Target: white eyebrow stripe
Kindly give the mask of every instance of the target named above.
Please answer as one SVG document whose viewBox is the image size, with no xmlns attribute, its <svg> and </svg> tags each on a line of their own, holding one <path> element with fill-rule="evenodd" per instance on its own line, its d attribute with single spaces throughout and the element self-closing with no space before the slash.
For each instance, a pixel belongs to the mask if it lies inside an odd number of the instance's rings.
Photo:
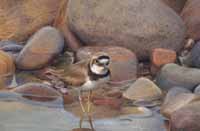
<svg viewBox="0 0 200 131">
<path fill-rule="evenodd" d="M 107 63 L 108 61 L 108 59 L 100 59 L 100 61 L 99 59 L 100 63 Z"/>
</svg>

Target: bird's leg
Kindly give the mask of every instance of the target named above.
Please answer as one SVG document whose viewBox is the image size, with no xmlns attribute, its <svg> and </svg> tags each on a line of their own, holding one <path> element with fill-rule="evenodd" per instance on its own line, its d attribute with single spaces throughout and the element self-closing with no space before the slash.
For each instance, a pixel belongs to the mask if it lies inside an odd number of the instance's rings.
<svg viewBox="0 0 200 131">
<path fill-rule="evenodd" d="M 94 129 L 92 121 L 92 117 L 90 113 L 91 111 L 91 107 L 92 103 L 91 100 L 92 94 L 92 90 L 90 90 L 88 97 L 88 104 L 87 113 L 89 122 L 92 130 L 94 131 Z"/>
<path fill-rule="evenodd" d="M 91 101 L 92 91 L 90 89 L 88 97 L 88 105 L 87 112 L 90 113 L 91 109 L 91 105 L 92 105 Z"/>
<path fill-rule="evenodd" d="M 80 94 L 82 94 L 80 90 L 79 92 L 79 100 L 82 111 L 79 124 L 79 127 L 82 128 L 82 124 L 84 115 L 84 113 L 86 113 L 85 109 L 83 105 L 82 95 Z"/>
</svg>

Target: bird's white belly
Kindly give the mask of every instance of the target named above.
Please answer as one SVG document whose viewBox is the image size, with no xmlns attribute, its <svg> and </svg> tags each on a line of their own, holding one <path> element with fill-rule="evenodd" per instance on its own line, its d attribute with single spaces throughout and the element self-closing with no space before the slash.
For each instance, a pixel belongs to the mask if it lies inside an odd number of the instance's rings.
<svg viewBox="0 0 200 131">
<path fill-rule="evenodd" d="M 109 80 L 109 77 L 107 77 L 96 81 L 92 81 L 88 78 L 86 83 L 80 87 L 82 91 L 83 90 L 91 90 L 97 88 L 99 85 L 104 83 Z"/>
</svg>

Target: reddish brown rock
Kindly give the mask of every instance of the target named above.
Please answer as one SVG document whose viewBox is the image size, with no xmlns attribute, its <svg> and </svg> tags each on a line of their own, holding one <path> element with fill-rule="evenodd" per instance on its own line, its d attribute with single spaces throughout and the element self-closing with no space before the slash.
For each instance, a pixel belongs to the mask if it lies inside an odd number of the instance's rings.
<svg viewBox="0 0 200 131">
<path fill-rule="evenodd" d="M 199 131 L 200 129 L 200 102 L 196 102 L 192 103 L 184 107 L 179 110 L 178 110 L 172 114 L 171 121 L 171 123 L 172 131 Z"/>
<path fill-rule="evenodd" d="M 62 99 L 62 95 L 59 92 L 45 84 L 35 83 L 29 83 L 25 84 L 14 89 L 12 91 L 20 94 L 25 98 L 36 101 L 40 101 L 44 102 L 48 101 L 52 101 L 56 100 L 60 98 Z"/>
<path fill-rule="evenodd" d="M 187 27 L 187 33 L 188 37 L 192 38 L 196 40 L 200 39 L 200 15 L 199 11 L 200 5 L 200 1 L 198 0 L 188 0 L 186 3 L 184 8 L 181 14 L 182 17 Z"/>
<path fill-rule="evenodd" d="M 105 52 L 109 54 L 111 58 L 111 62 L 110 66 L 111 72 L 111 81 L 118 82 L 131 79 L 135 79 L 137 76 L 137 69 L 138 61 L 135 54 L 131 51 L 127 49 L 122 47 L 112 46 L 87 46 L 82 48 L 81 48 L 77 51 L 76 56 L 78 60 L 88 59 L 90 57 L 94 54 L 98 52 Z"/>
<path fill-rule="evenodd" d="M 163 66 L 164 65 L 170 63 L 174 63 L 176 60 L 176 53 L 175 51 L 161 48 L 157 48 L 153 50 L 151 56 L 151 61 L 154 66 L 159 67 Z"/>
<path fill-rule="evenodd" d="M 176 56 L 177 58 L 176 52 L 172 50 L 160 48 L 157 48 L 153 50 L 151 54 L 151 64 L 152 62 L 151 69 L 151 73 L 154 75 L 159 71 L 160 67 L 166 64 L 170 63 L 174 63 L 176 60 Z"/>
</svg>

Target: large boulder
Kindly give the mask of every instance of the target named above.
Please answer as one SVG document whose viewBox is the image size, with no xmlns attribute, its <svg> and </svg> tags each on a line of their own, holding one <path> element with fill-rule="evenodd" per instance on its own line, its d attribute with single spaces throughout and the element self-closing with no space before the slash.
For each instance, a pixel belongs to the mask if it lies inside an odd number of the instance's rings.
<svg viewBox="0 0 200 131">
<path fill-rule="evenodd" d="M 182 46 L 182 42 L 184 38 L 185 34 L 185 28 L 184 24 L 181 19 L 173 10 L 168 7 L 162 2 L 158 0 L 95 0 L 69 0 L 68 7 L 68 11 L 69 25 L 71 30 L 84 42 L 89 45 L 113 45 L 122 46 L 130 49 L 136 53 L 140 59 L 145 58 L 149 55 L 150 51 L 154 48 L 165 48 L 172 49 L 178 51 Z"/>
<path fill-rule="evenodd" d="M 44 27 L 34 34 L 27 43 L 25 47 L 23 49 L 18 56 L 16 60 L 16 64 L 18 68 L 26 70 L 30 70 L 37 69 L 44 67 L 46 65 L 56 56 L 63 50 L 64 46 L 64 39 L 60 32 L 54 28 L 49 26 L 45 26 L 47 27 Z"/>
<path fill-rule="evenodd" d="M 20 41 L 22 41 L 26 39 L 32 34 L 40 28 L 45 25 L 52 23 L 53 19 L 54 19 L 60 4 L 61 0 L 1 0 L 0 9 L 0 40 L 5 39 L 10 39 Z"/>
<path fill-rule="evenodd" d="M 195 87 L 196 86 L 200 83 L 200 70 L 195 68 L 189 68 L 180 66 L 176 64 L 166 64 L 161 70 L 156 77 L 156 82 L 159 87 L 165 90 L 168 90 L 176 86 L 178 87 L 185 88 L 192 91 Z"/>
<path fill-rule="evenodd" d="M 186 3 L 184 8 L 181 14 L 182 17 L 184 22 L 185 22 L 187 29 L 187 35 L 192 38 L 196 40 L 200 39 L 200 13 L 199 15 L 200 1 L 198 0 L 188 0 Z"/>
</svg>

